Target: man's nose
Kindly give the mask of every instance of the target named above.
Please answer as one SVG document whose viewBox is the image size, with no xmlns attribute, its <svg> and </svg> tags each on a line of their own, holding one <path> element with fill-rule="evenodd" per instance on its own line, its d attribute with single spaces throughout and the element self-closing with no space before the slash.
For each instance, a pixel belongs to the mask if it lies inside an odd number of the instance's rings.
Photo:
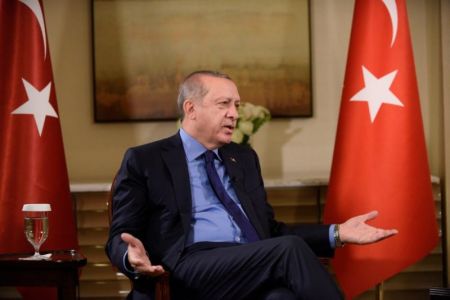
<svg viewBox="0 0 450 300">
<path fill-rule="evenodd" d="M 235 106 L 233 105 L 229 108 L 228 113 L 228 117 L 235 119 L 235 120 L 238 119 L 239 115 L 238 112 L 238 108 Z"/>
</svg>

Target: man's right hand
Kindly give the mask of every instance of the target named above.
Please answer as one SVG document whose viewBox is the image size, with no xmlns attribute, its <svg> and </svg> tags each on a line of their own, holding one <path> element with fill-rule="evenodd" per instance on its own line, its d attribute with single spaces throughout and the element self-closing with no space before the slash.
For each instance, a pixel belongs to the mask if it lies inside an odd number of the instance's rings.
<svg viewBox="0 0 450 300">
<path fill-rule="evenodd" d="M 152 265 L 150 260 L 141 241 L 130 234 L 126 233 L 122 233 L 121 238 L 124 242 L 128 244 L 128 260 L 130 264 L 134 269 L 137 272 L 143 275 L 153 276 L 152 277 L 161 275 L 165 272 L 164 268 L 160 265 Z"/>
</svg>

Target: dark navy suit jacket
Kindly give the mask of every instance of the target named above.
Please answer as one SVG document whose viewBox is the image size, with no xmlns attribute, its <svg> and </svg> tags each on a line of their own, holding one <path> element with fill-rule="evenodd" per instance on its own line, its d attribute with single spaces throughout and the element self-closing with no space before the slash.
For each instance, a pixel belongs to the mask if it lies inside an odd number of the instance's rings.
<svg viewBox="0 0 450 300">
<path fill-rule="evenodd" d="M 192 213 L 192 204 L 189 177 L 185 155 L 181 139 L 178 133 L 172 137 L 129 149 L 126 153 L 115 181 L 115 189 L 113 199 L 113 216 L 106 248 L 110 261 L 131 279 L 135 276 L 123 268 L 123 258 L 128 246 L 120 239 L 120 234 L 124 232 L 130 233 L 142 241 L 153 264 L 162 264 L 169 270 L 173 270 L 185 247 L 185 241 L 190 229 Z M 289 226 L 275 220 L 272 207 L 268 203 L 257 156 L 253 148 L 230 143 L 220 148 L 219 152 L 237 195 L 246 214 L 262 239 L 291 234 L 301 236 L 316 254 L 323 257 L 332 255 L 333 251 L 329 243 L 329 225 L 307 225 Z M 135 281 L 133 286 L 136 295 L 141 293 L 146 296 L 132 298 L 149 299 L 153 286 L 152 279 L 142 278 Z"/>
</svg>

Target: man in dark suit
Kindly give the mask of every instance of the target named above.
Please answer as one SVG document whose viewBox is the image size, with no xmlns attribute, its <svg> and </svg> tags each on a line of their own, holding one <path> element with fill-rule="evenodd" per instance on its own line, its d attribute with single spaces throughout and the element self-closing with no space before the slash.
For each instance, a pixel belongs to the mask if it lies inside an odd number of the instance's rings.
<svg viewBox="0 0 450 300">
<path fill-rule="evenodd" d="M 335 248 L 347 243 L 372 243 L 395 234 L 397 230 L 385 230 L 372 227 L 364 222 L 377 216 L 375 212 L 355 217 L 342 224 L 325 225 L 289 226 L 275 220 L 272 208 L 267 202 L 258 159 L 253 149 L 232 143 L 231 137 L 238 118 L 239 94 L 235 84 L 227 75 L 209 71 L 198 71 L 188 76 L 181 85 L 178 101 L 182 122 L 181 130 L 173 136 L 159 141 L 129 149 L 126 153 L 116 179 L 113 203 L 113 218 L 106 250 L 112 263 L 134 281 L 133 290 L 129 297 L 135 299 L 152 299 L 153 279 L 166 269 L 170 271 L 172 292 L 175 299 L 342 299 L 341 293 L 316 256 L 332 256 Z"/>
</svg>

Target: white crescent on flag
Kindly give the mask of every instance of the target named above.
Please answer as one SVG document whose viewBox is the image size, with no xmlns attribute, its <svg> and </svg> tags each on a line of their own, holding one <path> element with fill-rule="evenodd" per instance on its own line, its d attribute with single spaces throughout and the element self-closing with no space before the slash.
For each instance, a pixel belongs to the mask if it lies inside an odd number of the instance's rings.
<svg viewBox="0 0 450 300">
<path fill-rule="evenodd" d="M 46 34 L 44 22 L 44 19 L 41 7 L 38 1 L 39 0 L 18 0 L 30 8 L 33 13 L 35 16 L 39 24 L 41 31 L 43 41 L 44 51 L 44 60 L 46 56 Z"/>
<path fill-rule="evenodd" d="M 383 0 L 383 2 L 387 9 L 390 17 L 391 18 L 392 30 L 392 34 L 391 47 L 392 47 L 395 41 L 397 35 L 398 23 L 398 16 L 397 5 L 395 1 L 396 0 Z"/>
</svg>

